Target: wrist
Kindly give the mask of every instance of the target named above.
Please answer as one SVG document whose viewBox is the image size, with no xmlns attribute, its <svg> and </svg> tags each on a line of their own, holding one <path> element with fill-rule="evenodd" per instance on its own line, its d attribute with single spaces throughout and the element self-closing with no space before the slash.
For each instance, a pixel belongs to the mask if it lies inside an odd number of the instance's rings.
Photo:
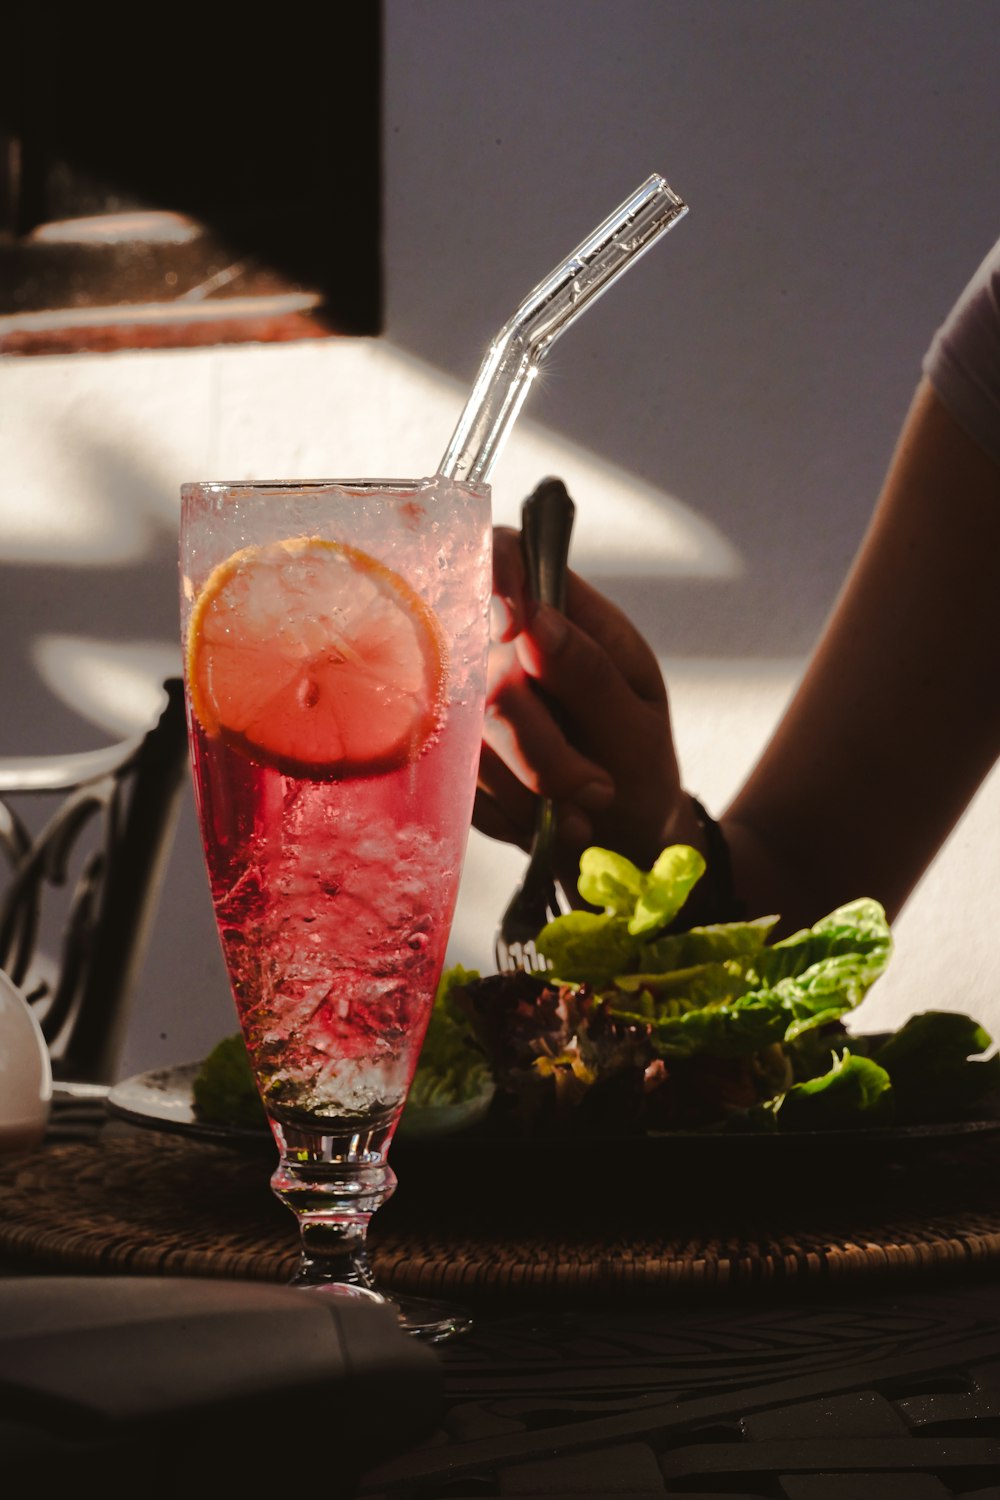
<svg viewBox="0 0 1000 1500">
<path fill-rule="evenodd" d="M 705 874 L 694 888 L 682 914 L 684 925 L 707 925 L 743 920 L 746 916 L 746 904 L 736 891 L 731 854 L 725 831 L 694 794 L 684 792 L 669 821 L 665 833 L 667 843 L 686 843 L 697 849 L 704 857 L 706 864 Z"/>
</svg>

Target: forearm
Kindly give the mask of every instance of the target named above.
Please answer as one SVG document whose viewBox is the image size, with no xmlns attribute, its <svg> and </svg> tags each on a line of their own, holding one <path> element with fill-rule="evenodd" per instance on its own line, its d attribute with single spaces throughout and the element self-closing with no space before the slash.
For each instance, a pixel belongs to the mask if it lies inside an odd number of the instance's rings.
<svg viewBox="0 0 1000 1500">
<path fill-rule="evenodd" d="M 763 755 L 721 819 L 730 846 L 737 889 L 750 908 L 781 912 L 784 927 L 801 925 L 860 895 L 874 896 L 895 917 L 1000 753 L 1000 634 L 995 619 L 1000 548 L 1000 469 L 957 427 L 925 385 L 914 402 L 868 536 L 799 689 Z"/>
</svg>

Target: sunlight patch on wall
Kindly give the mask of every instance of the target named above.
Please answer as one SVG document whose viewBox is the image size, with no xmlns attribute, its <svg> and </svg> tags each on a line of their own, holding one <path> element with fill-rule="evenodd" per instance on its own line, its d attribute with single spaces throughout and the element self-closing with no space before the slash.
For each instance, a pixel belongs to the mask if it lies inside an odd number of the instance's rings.
<svg viewBox="0 0 1000 1500">
<path fill-rule="evenodd" d="M 180 673 L 180 647 L 156 641 L 124 643 L 73 636 L 47 635 L 36 638 L 31 653 L 37 671 L 52 693 L 86 720 L 114 735 L 128 736 L 146 729 L 156 718 L 165 701 L 163 681 Z"/>
<path fill-rule="evenodd" d="M 28 368 L 0 361 L 0 562 L 80 567 L 121 566 L 143 559 L 176 528 L 179 487 L 184 480 L 382 475 L 418 477 L 433 470 L 443 453 L 468 393 L 465 386 L 380 339 L 359 339 L 234 350 L 146 351 L 97 359 L 78 356 Z M 647 483 L 523 416 L 499 459 L 493 478 L 495 518 L 516 526 L 522 500 L 546 474 L 562 476 L 578 505 L 572 557 L 578 569 L 619 576 L 725 578 L 740 572 L 740 558 L 718 529 L 669 492 Z"/>
<path fill-rule="evenodd" d="M 683 784 L 705 802 L 711 812 L 718 813 L 738 789 L 766 745 L 805 668 L 804 657 L 741 659 L 732 658 L 660 657 L 660 667 L 669 692 L 673 730 Z"/>
<path fill-rule="evenodd" d="M 212 416 L 211 351 L 198 351 L 202 358 L 79 355 L 33 361 L 0 359 L 0 564 L 87 568 L 125 567 L 148 558 L 166 534 L 176 535 L 179 480 L 202 470 Z"/>
<path fill-rule="evenodd" d="M 562 479 L 578 505 L 572 546 L 573 566 L 580 572 L 598 572 L 604 577 L 733 578 L 743 570 L 737 551 L 711 523 L 669 493 L 644 482 L 573 443 L 529 422 L 512 438 L 508 452 L 500 458 L 504 491 L 496 497 L 494 512 L 496 522 L 519 526 L 520 503 L 544 475 L 553 474 Z"/>
<path fill-rule="evenodd" d="M 84 568 L 119 566 L 137 561 L 148 553 L 153 534 L 147 515 L 111 482 L 103 486 L 80 473 L 71 444 L 58 431 L 50 434 L 44 443 L 24 445 L 4 460 L 0 482 L 0 563 L 20 565 L 60 565 Z"/>
<path fill-rule="evenodd" d="M 419 477 L 439 463 L 469 392 L 466 386 L 383 340 L 359 340 L 335 346 L 299 346 L 292 350 L 268 350 L 266 362 L 220 361 L 218 459 L 225 473 L 267 478 L 291 474 L 319 476 L 362 474 Z M 676 497 L 645 482 L 522 415 L 499 459 L 492 477 L 494 516 L 499 523 L 517 525 L 521 501 L 546 474 L 561 476 L 579 506 L 572 550 L 576 567 L 608 574 L 724 579 L 742 571 L 739 556 L 719 530 Z M 533 408 L 544 407 L 542 388 L 534 393 Z M 294 411 L 290 416 L 288 396 L 280 391 L 295 390 Z M 288 378 L 277 378 L 283 364 Z"/>
<path fill-rule="evenodd" d="M 736 576 L 741 570 L 740 557 L 721 531 L 678 498 L 545 427 L 543 423 L 522 414 L 499 458 L 492 476 L 494 520 L 500 524 L 519 526 L 520 504 L 543 476 L 555 475 L 563 479 L 578 505 L 572 551 L 574 566 L 581 571 L 598 571 L 604 576 L 657 576 L 719 579 Z M 386 343 L 373 347 L 373 400 L 378 390 L 383 426 L 396 433 L 410 463 L 403 473 L 423 472 L 418 465 L 439 462 L 467 398 L 468 388 Z M 541 382 L 530 398 L 533 410 L 544 409 L 544 386 Z"/>
</svg>

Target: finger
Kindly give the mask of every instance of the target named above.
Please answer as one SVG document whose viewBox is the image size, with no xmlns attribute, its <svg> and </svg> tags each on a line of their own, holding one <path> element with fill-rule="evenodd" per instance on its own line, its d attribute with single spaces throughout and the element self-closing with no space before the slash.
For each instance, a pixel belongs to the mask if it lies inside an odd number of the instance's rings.
<svg viewBox="0 0 1000 1500">
<path fill-rule="evenodd" d="M 625 682 L 644 700 L 655 702 L 665 699 L 666 693 L 658 661 L 650 646 L 625 613 L 582 578 L 572 572 L 568 575 L 566 616 L 614 661 Z"/>
<path fill-rule="evenodd" d="M 568 863 L 578 871 L 579 857 L 585 849 L 594 843 L 594 822 L 588 815 L 572 804 L 568 804 L 557 810 L 557 839 L 560 851 L 560 863 L 564 864 Z M 575 888 L 575 879 L 570 890 Z"/>
<path fill-rule="evenodd" d="M 568 896 L 575 901 L 581 855 L 595 840 L 593 821 L 572 804 L 557 804 L 555 808 L 556 822 L 556 836 L 553 851 L 553 868 Z M 538 798 L 531 798 L 536 814 L 526 821 L 512 819 L 508 808 L 481 784 L 476 791 L 473 819 L 474 828 L 486 837 L 529 851 L 535 834 Z"/>
<path fill-rule="evenodd" d="M 604 648 L 558 612 L 543 606 L 515 642 L 515 653 L 526 676 L 535 681 L 573 723 L 572 740 L 596 758 L 598 763 L 614 764 L 622 759 L 626 741 L 655 713 L 666 713 L 665 691 L 654 705 L 639 695 Z"/>
<path fill-rule="evenodd" d="M 492 834 L 525 847 L 530 838 L 537 811 L 538 798 L 508 767 L 492 747 L 484 742 L 481 749 L 477 785 L 477 802 L 481 799 L 484 806 L 484 814 L 499 831 Z"/>
<path fill-rule="evenodd" d="M 530 682 L 519 672 L 508 672 L 495 686 L 487 706 L 484 727 L 485 742 L 522 783 L 532 791 L 558 801 L 573 801 L 587 811 L 603 810 L 614 799 L 614 784 L 609 774 L 598 761 L 591 759 L 569 741 Z"/>
<path fill-rule="evenodd" d="M 483 788 L 477 788 L 475 796 L 473 815 L 473 826 L 485 836 L 527 851 L 531 836 L 531 827 L 526 829 L 511 821 L 504 808 Z"/>
<path fill-rule="evenodd" d="M 508 527 L 495 527 L 493 535 L 493 605 L 491 617 L 491 632 L 497 641 L 510 641 L 523 626 L 528 611 L 527 590 L 519 533 Z"/>
</svg>

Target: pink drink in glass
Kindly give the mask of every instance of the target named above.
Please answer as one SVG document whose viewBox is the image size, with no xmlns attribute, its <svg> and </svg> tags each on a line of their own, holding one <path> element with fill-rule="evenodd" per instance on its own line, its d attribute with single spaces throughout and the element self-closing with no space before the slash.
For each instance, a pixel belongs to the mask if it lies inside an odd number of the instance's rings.
<svg viewBox="0 0 1000 1500">
<path fill-rule="evenodd" d="M 421 722 L 419 743 L 384 764 L 367 759 L 388 706 L 367 690 L 355 701 L 334 675 L 297 684 L 289 724 L 273 727 L 284 752 L 275 765 L 267 725 L 248 738 L 214 722 L 200 702 L 213 683 L 192 686 L 192 645 L 187 651 L 189 726 L 198 810 L 216 918 L 244 1037 L 281 1156 L 273 1189 L 298 1215 L 304 1243 L 303 1282 L 371 1287 L 362 1247 L 367 1221 L 394 1184 L 385 1159 L 418 1059 L 445 953 L 470 821 L 481 740 L 490 581 L 489 493 L 439 477 L 423 481 L 185 486 L 182 528 L 182 607 L 185 637 L 202 628 L 198 597 L 221 564 L 246 548 L 252 560 L 278 552 L 290 619 L 271 630 L 260 660 L 262 684 L 274 670 L 273 657 L 309 650 L 318 662 L 352 656 L 351 638 L 328 647 L 323 631 L 339 632 L 344 618 L 335 599 L 317 618 L 299 620 L 282 546 L 304 537 L 323 563 L 329 542 L 373 561 L 419 596 L 416 611 L 432 622 L 443 668 L 437 681 L 432 721 Z M 309 730 L 311 696 L 334 691 L 351 746 L 330 757 Z M 304 725 L 302 745 L 288 745 L 297 724 Z"/>
<path fill-rule="evenodd" d="M 213 901 L 238 1012 L 263 1096 L 273 1115 L 290 1119 L 299 1112 L 350 1121 L 401 1107 L 413 1075 L 443 960 L 468 830 L 467 799 L 454 791 L 468 782 L 468 735 L 441 736 L 415 766 L 350 781 L 311 782 L 252 764 L 193 724 L 194 765 Z"/>
</svg>

